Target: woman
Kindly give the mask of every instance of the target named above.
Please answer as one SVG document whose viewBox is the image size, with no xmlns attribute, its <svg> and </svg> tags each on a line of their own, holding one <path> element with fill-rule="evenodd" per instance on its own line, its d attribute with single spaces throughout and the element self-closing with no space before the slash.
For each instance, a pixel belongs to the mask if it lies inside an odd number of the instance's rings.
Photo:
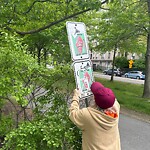
<svg viewBox="0 0 150 150">
<path fill-rule="evenodd" d="M 69 116 L 72 122 L 79 127 L 82 131 L 82 149 L 85 150 L 121 150 L 120 142 L 120 138 L 118 126 L 119 118 L 120 106 L 114 94 L 111 89 L 104 87 L 101 83 L 97 82 L 93 82 L 91 86 L 91 90 L 94 96 L 95 105 L 85 108 L 80 109 L 79 106 L 79 100 L 80 92 L 76 89 L 74 90 L 74 94 L 73 96 L 71 105 L 69 110 L 70 112 Z"/>
</svg>

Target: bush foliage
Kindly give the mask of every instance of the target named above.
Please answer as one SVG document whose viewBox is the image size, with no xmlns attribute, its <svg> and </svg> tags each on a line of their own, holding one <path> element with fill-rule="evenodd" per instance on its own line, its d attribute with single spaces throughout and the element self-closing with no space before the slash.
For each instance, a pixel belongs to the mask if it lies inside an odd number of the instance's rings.
<svg viewBox="0 0 150 150">
<path fill-rule="evenodd" d="M 44 67 L 40 65 L 28 54 L 26 54 L 26 50 L 28 46 L 18 37 L 1 31 L 2 35 L 0 40 L 4 43 L 1 46 L 0 62 L 1 70 L 0 81 L 1 85 L 0 90 L 0 107 L 1 111 L 0 116 L 0 120 L 1 124 L 0 129 L 0 136 L 2 140 L 4 138 L 3 144 L 1 149 L 4 150 L 12 149 L 15 150 L 38 150 L 45 149 L 43 150 L 54 149 L 52 150 L 58 149 L 67 150 L 73 149 L 77 150 L 81 148 L 81 134 L 78 128 L 69 120 L 68 113 L 68 109 L 70 97 L 71 93 L 75 86 L 74 77 L 72 69 L 70 68 L 70 64 L 65 65 L 56 63 L 53 69 L 49 69 Z M 9 111 L 6 111 L 6 105 L 9 106 Z"/>
</svg>

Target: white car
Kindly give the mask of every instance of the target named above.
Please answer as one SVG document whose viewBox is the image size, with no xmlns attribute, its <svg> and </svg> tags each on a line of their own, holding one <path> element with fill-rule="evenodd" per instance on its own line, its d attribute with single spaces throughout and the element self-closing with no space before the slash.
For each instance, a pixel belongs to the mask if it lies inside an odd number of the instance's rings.
<svg viewBox="0 0 150 150">
<path fill-rule="evenodd" d="M 128 78 L 139 79 L 143 79 L 144 81 L 145 77 L 145 76 L 143 72 L 141 71 L 129 71 L 129 72 L 124 74 L 125 77 Z"/>
</svg>

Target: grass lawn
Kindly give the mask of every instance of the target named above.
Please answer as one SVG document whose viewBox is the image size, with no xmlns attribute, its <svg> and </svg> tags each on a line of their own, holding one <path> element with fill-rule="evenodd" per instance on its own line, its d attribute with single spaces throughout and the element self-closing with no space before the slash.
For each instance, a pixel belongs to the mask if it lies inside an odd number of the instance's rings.
<svg viewBox="0 0 150 150">
<path fill-rule="evenodd" d="M 142 98 L 143 90 L 144 86 L 142 85 L 127 83 L 116 81 L 110 82 L 112 81 L 104 79 L 98 78 L 96 78 L 95 81 L 97 81 L 101 82 L 104 86 L 112 89 L 115 94 L 117 99 L 119 102 L 121 106 L 134 110 L 138 112 L 141 112 L 150 115 L 150 99 Z"/>
</svg>

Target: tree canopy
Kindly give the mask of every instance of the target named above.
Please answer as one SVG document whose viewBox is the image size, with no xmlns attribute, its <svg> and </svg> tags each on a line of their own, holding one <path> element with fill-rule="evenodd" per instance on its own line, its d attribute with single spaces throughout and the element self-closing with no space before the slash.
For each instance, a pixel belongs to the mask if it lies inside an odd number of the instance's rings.
<svg viewBox="0 0 150 150">
<path fill-rule="evenodd" d="M 0 26 L 16 32 L 19 34 L 23 35 L 27 34 L 31 34 L 39 32 L 49 28 L 52 26 L 71 18 L 75 17 L 78 15 L 93 9 L 99 9 L 101 5 L 107 2 L 108 0 L 101 1 L 97 0 L 91 0 L 87 2 L 86 0 L 75 0 L 77 1 L 67 0 L 56 1 L 50 0 L 42 0 L 36 1 L 38 0 L 32 1 L 33 0 L 25 1 L 21 1 L 11 0 L 13 1 L 9 1 L 5 2 L 3 0 L 0 4 L 1 4 L 1 17 L 2 15 L 1 21 L 2 25 Z"/>
<path fill-rule="evenodd" d="M 1 71 L 0 80 L 1 87 L 0 88 L 0 120 L 2 124 L 0 129 L 1 137 L 6 139 L 5 140 L 3 149 L 22 149 L 26 148 L 31 149 L 41 149 L 41 147 L 45 149 L 80 149 L 81 141 L 81 135 L 79 130 L 69 121 L 67 107 L 69 104 L 71 93 L 75 86 L 75 81 L 73 76 L 73 72 L 71 68 L 71 59 L 65 24 L 66 21 L 80 21 L 86 23 L 91 49 L 93 49 L 93 41 L 96 41 L 96 45 L 95 50 L 103 52 L 112 50 L 116 45 L 121 51 L 136 52 L 144 52 L 146 49 L 146 43 L 147 41 L 146 65 L 145 96 L 150 97 L 149 82 L 150 82 L 149 57 L 150 46 L 149 25 L 149 15 L 150 9 L 147 9 L 147 3 L 144 1 L 128 1 L 106 0 L 102 1 L 98 0 L 78 0 L 74 1 L 70 0 L 29 0 L 25 1 L 17 0 L 1 0 L 0 5 L 1 10 L 0 13 L 1 16 L 0 21 L 0 43 L 1 47 L 0 60 Z M 3 112 L 4 106 L 9 103 L 14 110 L 6 117 Z M 51 64 L 55 67 L 52 69 L 45 68 L 46 64 Z M 11 130 L 9 130 L 4 126 L 8 124 Z"/>
<path fill-rule="evenodd" d="M 91 46 L 92 50 L 103 52 L 114 50 L 114 55 L 118 48 L 121 52 L 140 53 L 141 53 L 146 56 L 145 67 L 146 71 L 145 72 L 146 76 L 144 86 L 143 97 L 150 97 L 150 70 L 149 68 L 150 64 L 150 60 L 149 56 L 150 50 L 149 22 L 149 18 L 150 6 L 149 1 L 130 1 L 126 0 L 128 1 L 114 1 L 113 3 L 109 3 L 105 8 L 105 11 L 93 12 L 94 13 L 94 17 L 88 22 L 90 32 L 91 43 L 93 42 L 94 47 Z"/>
</svg>

